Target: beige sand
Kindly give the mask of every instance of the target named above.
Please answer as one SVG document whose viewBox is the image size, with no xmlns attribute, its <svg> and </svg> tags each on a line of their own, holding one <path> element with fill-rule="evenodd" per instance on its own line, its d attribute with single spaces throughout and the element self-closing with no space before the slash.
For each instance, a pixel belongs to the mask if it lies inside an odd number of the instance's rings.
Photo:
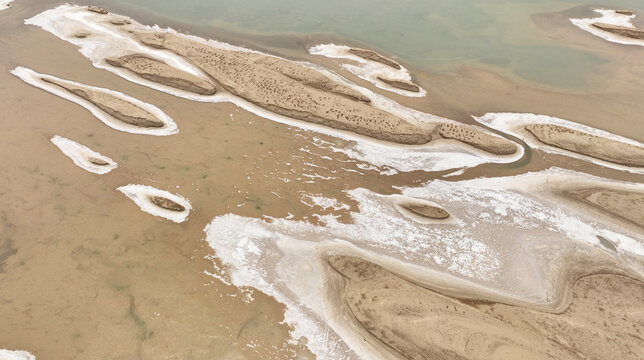
<svg viewBox="0 0 644 360">
<path fill-rule="evenodd" d="M 503 138 L 484 133 L 475 129 L 455 124 L 441 124 L 439 130 L 440 137 L 457 140 L 485 151 L 498 155 L 509 155 L 516 152 L 516 145 L 512 142 Z"/>
<path fill-rule="evenodd" d="M 615 10 L 615 13 L 623 15 L 627 15 L 629 16 L 633 14 L 633 12 L 632 11 L 624 10 Z"/>
<path fill-rule="evenodd" d="M 525 127 L 527 130 L 543 143 L 596 158 L 622 165 L 631 166 L 644 167 L 644 148 L 605 138 L 558 125 L 548 124 L 534 124 Z"/>
<path fill-rule="evenodd" d="M 378 139 L 407 144 L 424 144 L 432 139 L 428 132 L 392 114 L 375 108 L 360 100 L 366 100 L 363 96 L 352 89 L 334 82 L 315 70 L 285 60 L 256 53 L 223 49 L 206 45 L 202 43 L 169 34 L 138 33 L 134 35 L 144 44 L 157 48 L 170 50 L 188 59 L 199 66 L 225 90 L 270 111 L 282 115 L 343 130 L 351 131 Z"/>
<path fill-rule="evenodd" d="M 640 40 L 644 40 L 644 30 L 637 29 L 620 26 L 616 25 L 601 23 L 593 23 L 592 26 L 601 30 L 617 35 L 629 38 Z"/>
<path fill-rule="evenodd" d="M 96 6 L 88 6 L 88 11 L 95 12 L 101 14 L 108 14 L 108 11 L 103 8 L 104 7 Z"/>
<path fill-rule="evenodd" d="M 560 315 L 492 302 L 452 298 L 416 285 L 395 275 L 372 263 L 354 257 L 334 256 L 328 261 L 345 279 L 343 298 L 348 309 L 360 325 L 381 342 L 387 345 L 405 359 L 637 359 L 644 351 L 644 342 L 641 325 L 644 321 L 644 283 L 619 275 L 594 275 L 581 278 L 574 285 L 571 304 Z"/>
<path fill-rule="evenodd" d="M 393 87 L 404 90 L 412 92 L 419 92 L 420 88 L 416 85 L 410 82 L 385 78 L 378 76 L 377 79 Z"/>
<path fill-rule="evenodd" d="M 350 48 L 348 51 L 352 54 L 365 59 L 378 62 L 391 67 L 395 69 L 399 69 L 402 67 L 398 63 L 381 55 L 374 51 L 366 49 L 356 48 Z"/>
<path fill-rule="evenodd" d="M 585 188 L 587 189 L 569 190 L 564 192 L 565 195 L 579 201 L 615 216 L 621 219 L 632 223 L 640 227 L 644 227 L 644 193 L 614 190 L 602 188 Z"/>
<path fill-rule="evenodd" d="M 130 55 L 117 58 L 109 58 L 104 60 L 110 65 L 125 68 L 145 79 L 156 82 L 175 88 L 203 95 L 210 95 L 215 94 L 216 90 L 213 84 L 203 79 L 173 67 L 161 61 L 142 55 Z"/>
<path fill-rule="evenodd" d="M 152 196 L 149 198 L 151 202 L 160 207 L 168 210 L 180 212 L 185 210 L 185 207 L 171 200 L 164 197 L 156 196 Z"/>
<path fill-rule="evenodd" d="M 411 212 L 420 216 L 432 219 L 445 219 L 449 217 L 449 213 L 445 210 L 439 207 L 434 206 L 427 204 L 422 204 L 414 202 L 400 201 L 398 205 L 407 210 Z"/>
<path fill-rule="evenodd" d="M 164 127 L 165 124 L 147 111 L 129 102 L 121 99 L 113 95 L 103 92 L 96 91 L 89 88 L 60 82 L 50 78 L 42 78 L 41 80 L 58 86 L 73 94 L 86 100 L 93 104 L 111 116 L 125 123 L 136 126 L 146 128 L 157 128 Z"/>
</svg>

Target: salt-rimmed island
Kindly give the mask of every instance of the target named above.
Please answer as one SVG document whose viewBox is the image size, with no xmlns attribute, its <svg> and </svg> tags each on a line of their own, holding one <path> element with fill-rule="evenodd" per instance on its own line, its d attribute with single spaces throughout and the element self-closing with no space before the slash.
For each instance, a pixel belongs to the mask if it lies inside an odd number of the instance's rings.
<svg viewBox="0 0 644 360">
<path fill-rule="evenodd" d="M 117 190 L 119 190 L 138 205 L 142 211 L 157 216 L 179 223 L 185 221 L 188 216 L 191 209 L 190 202 L 182 196 L 175 194 L 149 186 L 136 184 L 131 184 L 119 187 Z"/>
<path fill-rule="evenodd" d="M 116 168 L 118 165 L 112 159 L 97 152 L 83 145 L 69 139 L 56 135 L 50 141 L 55 145 L 78 166 L 87 171 L 97 174 L 105 174 Z"/>
<path fill-rule="evenodd" d="M 117 91 L 88 85 L 60 78 L 50 75 L 38 73 L 30 69 L 22 67 L 17 67 L 10 72 L 27 83 L 80 105 L 85 108 L 105 124 L 117 130 L 131 133 L 161 136 L 174 134 L 178 131 L 176 125 L 172 119 L 158 108 L 154 106 Z"/>
<path fill-rule="evenodd" d="M 644 46 L 644 29 L 639 29 L 634 26 L 632 22 L 636 16 L 633 12 L 626 10 L 595 9 L 594 11 L 602 16 L 596 18 L 570 19 L 573 24 L 585 31 L 611 42 L 629 45 L 635 45 Z"/>
</svg>

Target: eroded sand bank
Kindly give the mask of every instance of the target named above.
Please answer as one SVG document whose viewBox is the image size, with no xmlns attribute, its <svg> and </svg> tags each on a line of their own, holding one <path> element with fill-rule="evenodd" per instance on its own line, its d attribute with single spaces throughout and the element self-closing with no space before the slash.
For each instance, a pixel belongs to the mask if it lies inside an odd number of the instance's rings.
<svg viewBox="0 0 644 360">
<path fill-rule="evenodd" d="M 105 174 L 116 168 L 119 165 L 110 158 L 92 150 L 87 147 L 69 139 L 56 135 L 50 141 L 59 148 L 66 156 L 70 157 L 75 164 L 87 171 L 98 174 Z"/>
<path fill-rule="evenodd" d="M 609 41 L 627 45 L 635 45 L 644 46 L 644 30 L 636 28 L 632 23 L 636 15 L 629 11 L 602 9 L 593 10 L 602 16 L 597 18 L 573 19 L 569 19 L 573 24 L 585 31 Z"/>
<path fill-rule="evenodd" d="M 117 130 L 139 134 L 155 135 L 159 136 L 170 135 L 178 132 L 176 125 L 172 119 L 158 108 L 152 105 L 113 90 L 91 86 L 45 74 L 38 73 L 30 69 L 22 67 L 17 67 L 10 72 L 27 83 L 83 106 L 105 124 Z"/>
<path fill-rule="evenodd" d="M 637 359 L 644 350 L 644 340 L 637 325 L 643 321 L 641 300 L 644 296 L 644 283 L 624 276 L 605 274 L 586 276 L 573 283 L 571 304 L 560 313 L 549 313 L 490 301 L 449 297 L 414 284 L 374 264 L 356 257 L 333 256 L 328 259 L 330 265 L 344 277 L 344 287 L 340 295 L 355 320 L 374 337 L 391 348 L 404 359 L 543 359 L 548 358 Z"/>
</svg>

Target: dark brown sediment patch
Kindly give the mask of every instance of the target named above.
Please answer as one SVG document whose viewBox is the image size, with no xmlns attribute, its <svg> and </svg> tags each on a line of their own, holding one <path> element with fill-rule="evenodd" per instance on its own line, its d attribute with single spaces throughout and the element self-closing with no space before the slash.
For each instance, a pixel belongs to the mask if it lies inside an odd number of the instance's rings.
<svg viewBox="0 0 644 360">
<path fill-rule="evenodd" d="M 103 160 L 96 158 L 95 158 L 91 157 L 93 158 L 88 158 L 88 161 L 95 165 L 104 166 L 109 165 L 109 163 Z"/>
<path fill-rule="evenodd" d="M 423 204 L 418 202 L 406 201 L 401 201 L 396 203 L 403 208 L 417 215 L 431 219 L 445 219 L 450 216 L 448 212 L 440 207 L 434 206 L 427 204 Z"/>
<path fill-rule="evenodd" d="M 497 155 L 509 155 L 514 154 L 517 150 L 517 145 L 509 140 L 489 134 L 476 129 L 456 124 L 450 124 L 441 124 L 439 130 L 439 134 L 442 138 L 457 140 L 465 143 L 474 147 L 491 153 Z"/>
<path fill-rule="evenodd" d="M 640 167 L 644 167 L 644 148 L 610 139 L 566 127 L 552 124 L 534 124 L 524 127 L 540 141 L 546 144 L 592 157 L 622 165 Z"/>
<path fill-rule="evenodd" d="M 185 207 L 171 200 L 164 197 L 158 196 L 150 196 L 149 198 L 151 202 L 155 204 L 155 205 L 168 210 L 180 212 L 186 210 Z"/>
<path fill-rule="evenodd" d="M 49 78 L 42 77 L 41 80 L 59 87 L 91 103 L 116 119 L 128 124 L 145 128 L 160 128 L 165 126 L 165 124 L 147 111 L 127 101 L 110 94 L 93 90 L 89 88 L 65 83 Z"/>
<path fill-rule="evenodd" d="M 357 323 L 376 339 L 407 359 L 480 359 L 503 358 L 540 359 L 594 358 L 638 359 L 644 347 L 638 324 L 642 310 L 641 299 L 644 295 L 644 283 L 621 275 L 603 274 L 585 276 L 574 282 L 570 304 L 561 313 L 552 313 L 485 300 L 454 298 L 422 287 L 406 280 L 373 263 L 352 256 L 332 256 L 328 259 L 330 266 L 343 276 L 344 287 L 341 294 L 344 304 Z"/>
<path fill-rule="evenodd" d="M 563 192 L 565 196 L 584 203 L 609 214 L 636 225 L 644 228 L 644 193 L 621 190 L 617 190 L 602 188 L 584 188 L 586 189 L 568 190 Z"/>
<path fill-rule="evenodd" d="M 628 10 L 615 10 L 615 13 L 623 15 L 629 15 L 627 16 L 633 15 L 633 12 Z"/>
<path fill-rule="evenodd" d="M 117 58 L 106 58 L 105 60 L 109 65 L 126 69 L 145 79 L 175 88 L 203 95 L 212 95 L 216 93 L 216 89 L 213 84 L 203 79 L 191 74 L 173 67 L 161 61 L 142 55 L 135 54 L 124 56 Z"/>
<path fill-rule="evenodd" d="M 593 23 L 592 26 L 603 31 L 611 33 L 620 36 L 633 39 L 640 40 L 644 40 L 644 30 L 637 29 L 615 25 L 602 23 Z"/>
<path fill-rule="evenodd" d="M 354 101 L 351 97 L 361 97 L 356 91 L 342 84 L 334 82 L 316 70 L 282 59 L 253 52 L 222 49 L 167 33 L 134 33 L 135 37 L 144 44 L 156 48 L 170 50 L 196 64 L 220 86 L 225 90 L 271 112 L 300 120 L 323 125 L 336 129 L 350 131 L 377 139 L 405 144 L 423 144 L 432 140 L 428 131 L 388 112 L 375 108 L 361 101 Z"/>
<path fill-rule="evenodd" d="M 96 6 L 88 6 L 88 11 L 89 11 L 101 14 L 108 14 L 108 11 L 103 8 L 104 7 Z"/>
<path fill-rule="evenodd" d="M 347 51 L 352 54 L 365 59 L 373 61 L 378 62 L 391 67 L 395 69 L 399 69 L 402 67 L 398 63 L 381 55 L 374 51 L 365 49 L 355 48 L 351 48 Z"/>
<path fill-rule="evenodd" d="M 119 26 L 123 25 L 130 24 L 130 21 L 126 18 L 117 18 L 110 20 L 110 22 L 111 24 Z"/>
<path fill-rule="evenodd" d="M 419 92 L 420 88 L 416 85 L 410 82 L 398 80 L 389 79 L 378 76 L 377 79 L 393 87 L 407 91 L 414 92 Z"/>
</svg>

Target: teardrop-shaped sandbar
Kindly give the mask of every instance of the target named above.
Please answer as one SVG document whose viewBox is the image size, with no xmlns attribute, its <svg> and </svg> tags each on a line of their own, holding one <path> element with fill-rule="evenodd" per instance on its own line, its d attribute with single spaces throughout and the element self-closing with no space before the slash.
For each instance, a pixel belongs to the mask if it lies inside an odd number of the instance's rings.
<svg viewBox="0 0 644 360">
<path fill-rule="evenodd" d="M 179 195 L 155 188 L 151 186 L 135 184 L 130 184 L 116 188 L 137 204 L 141 210 L 150 214 L 161 217 L 179 223 L 185 221 L 188 216 L 191 209 L 190 202 L 186 199 Z"/>
<path fill-rule="evenodd" d="M 85 146 L 69 139 L 56 135 L 50 140 L 55 145 L 78 166 L 87 171 L 97 174 L 105 174 L 116 168 L 119 165 L 110 158 L 92 150 Z"/>
</svg>

